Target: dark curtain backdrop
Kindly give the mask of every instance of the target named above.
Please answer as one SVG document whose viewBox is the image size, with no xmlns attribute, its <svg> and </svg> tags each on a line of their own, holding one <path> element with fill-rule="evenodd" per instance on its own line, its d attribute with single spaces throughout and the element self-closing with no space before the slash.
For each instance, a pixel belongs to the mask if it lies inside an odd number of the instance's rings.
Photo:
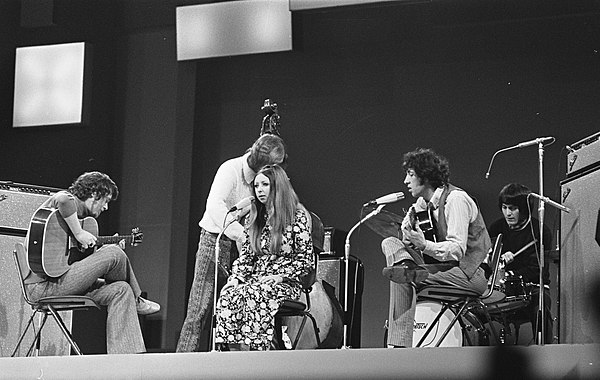
<svg viewBox="0 0 600 380">
<path fill-rule="evenodd" d="M 265 97 L 280 104 L 281 132 L 289 147 L 289 176 L 302 201 L 328 225 L 347 231 L 361 218 L 361 204 L 370 199 L 396 191 L 406 191 L 401 163 L 403 153 L 418 147 L 430 147 L 447 157 L 451 166 L 451 181 L 476 196 L 487 224 L 502 216 L 497 207 L 497 195 L 503 184 L 520 181 L 539 194 L 537 146 L 502 153 L 496 157 L 489 180 L 484 179 L 491 157 L 496 150 L 541 136 L 555 136 L 556 143 L 544 148 L 544 194 L 560 202 L 559 181 L 565 177 L 566 146 L 598 131 L 600 70 L 598 55 L 593 50 L 598 41 L 590 41 L 586 32 L 561 25 L 553 20 L 511 22 L 487 25 L 464 20 L 451 22 L 433 14 L 422 14 L 399 7 L 384 7 L 371 10 L 304 13 L 294 15 L 294 52 L 213 59 L 198 62 L 195 148 L 193 182 L 201 191 L 192 201 L 192 219 L 200 219 L 212 176 L 221 161 L 242 154 L 258 135 L 262 116 L 260 108 Z M 361 259 L 365 267 L 362 319 L 362 347 L 380 347 L 383 343 L 383 325 L 387 317 L 388 283 L 380 274 L 385 262 L 379 246 L 381 237 L 364 227 L 353 233 L 350 252 Z M 545 219 L 554 232 L 558 230 L 558 213 L 547 205 Z M 404 201 L 385 208 L 401 214 L 413 201 L 408 192 Z"/>
<path fill-rule="evenodd" d="M 363 202 L 391 192 L 403 191 L 402 153 L 417 147 L 431 147 L 451 160 L 452 182 L 477 197 L 487 224 L 501 216 L 495 204 L 498 191 L 507 182 L 522 182 L 538 193 L 538 153 L 535 147 L 509 151 L 497 156 L 488 181 L 484 177 L 494 151 L 540 136 L 555 136 L 556 143 L 546 147 L 544 159 L 545 195 L 560 202 L 559 183 L 565 176 L 566 146 L 597 132 L 600 115 L 600 21 L 597 1 L 579 0 L 482 1 L 478 0 L 411 1 L 293 13 L 293 51 L 182 62 L 175 62 L 174 18 L 176 6 L 205 2 L 189 0 L 95 1 L 55 0 L 51 25 L 35 28 L 21 27 L 21 0 L 5 0 L 0 4 L 0 71 L 4 80 L 0 90 L 0 179 L 65 188 L 83 170 L 101 170 L 111 173 L 125 193 L 101 222 L 102 234 L 132 227 L 122 222 L 142 214 L 165 209 L 171 210 L 162 222 L 145 220 L 162 233 L 148 235 L 157 239 L 181 229 L 181 210 L 190 199 L 187 253 L 176 244 L 144 245 L 154 258 L 169 255 L 169 269 L 145 258 L 147 253 L 133 254 L 152 296 L 159 294 L 165 310 L 159 317 L 170 319 L 163 336 L 156 328 L 148 347 L 174 349 L 192 279 L 199 221 L 216 168 L 223 160 L 242 154 L 259 134 L 263 100 L 268 97 L 279 104 L 283 135 L 289 147 L 289 175 L 302 201 L 329 226 L 348 231 L 359 219 Z M 15 47 L 77 41 L 89 41 L 94 47 L 92 106 L 89 126 L 11 129 Z M 380 275 L 384 264 L 378 235 L 363 226 L 351 238 L 351 253 L 361 259 L 365 268 L 362 321 L 362 347 L 380 347 L 383 342 L 383 325 L 387 315 L 388 282 Z M 197 78 L 193 97 L 179 85 L 143 73 L 150 67 L 184 82 L 187 77 Z M 168 130 L 185 142 L 193 139 L 193 147 L 179 148 L 175 140 L 165 140 L 161 150 L 136 138 L 138 132 L 148 139 L 171 135 Z M 176 162 L 179 153 L 193 151 L 191 171 Z M 555 232 L 558 228 L 558 213 L 546 206 L 546 221 Z M 398 214 L 412 202 L 408 193 L 406 200 L 385 207 Z M 165 31 L 159 49 L 146 48 L 135 41 L 151 42 Z M 171 207 L 154 207 L 153 203 L 173 200 Z M 167 174 L 172 161 L 177 181 Z M 178 260 L 187 260 L 187 274 L 180 267 Z M 175 110 L 162 110 L 175 101 Z M 157 281 L 169 276 L 169 285 Z M 187 73 L 193 63 L 196 73 Z"/>
</svg>

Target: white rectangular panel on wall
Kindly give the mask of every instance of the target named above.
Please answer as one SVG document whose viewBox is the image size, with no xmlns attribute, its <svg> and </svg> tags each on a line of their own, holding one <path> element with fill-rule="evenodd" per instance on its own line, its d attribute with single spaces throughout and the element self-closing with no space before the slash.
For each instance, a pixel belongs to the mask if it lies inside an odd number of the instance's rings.
<svg viewBox="0 0 600 380">
<path fill-rule="evenodd" d="M 176 7 L 177 61 L 215 57 L 283 51 L 292 50 L 291 13 L 288 0 L 249 0 Z"/>
</svg>

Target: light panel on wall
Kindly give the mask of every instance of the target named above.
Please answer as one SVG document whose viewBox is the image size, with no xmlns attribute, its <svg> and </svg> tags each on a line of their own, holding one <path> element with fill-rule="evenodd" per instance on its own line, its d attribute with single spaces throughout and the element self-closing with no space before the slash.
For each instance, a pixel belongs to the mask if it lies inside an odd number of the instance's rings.
<svg viewBox="0 0 600 380">
<path fill-rule="evenodd" d="M 306 10 L 322 8 L 345 6 L 354 5 L 358 5 L 370 3 L 375 3 L 382 2 L 386 3 L 401 2 L 419 2 L 419 0 L 289 0 L 290 10 L 294 11 L 301 10 Z M 422 0 L 422 2 L 429 2 L 432 0 Z"/>
<path fill-rule="evenodd" d="M 84 91 L 86 68 L 86 48 L 90 48 L 83 42 L 50 45 L 22 47 L 16 48 L 14 96 L 13 127 L 25 127 L 51 125 L 80 124 L 84 122 Z"/>
<path fill-rule="evenodd" d="M 291 14 L 288 0 L 248 0 L 177 7 L 176 12 L 177 56 L 178 61 L 214 57 L 284 51 L 292 50 Z"/>
</svg>

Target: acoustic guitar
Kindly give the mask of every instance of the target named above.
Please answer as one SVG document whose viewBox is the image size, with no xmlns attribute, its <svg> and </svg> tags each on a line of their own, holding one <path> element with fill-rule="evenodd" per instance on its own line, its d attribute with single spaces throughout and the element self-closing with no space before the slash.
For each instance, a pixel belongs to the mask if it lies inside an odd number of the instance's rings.
<svg viewBox="0 0 600 380">
<path fill-rule="evenodd" d="M 134 247 L 142 243 L 143 235 L 138 228 L 134 228 L 131 235 L 98 236 L 98 224 L 94 217 L 86 217 L 80 221 L 82 228 L 98 238 L 95 246 L 84 249 L 71 232 L 66 222 L 59 213 L 57 209 L 47 208 L 39 208 L 31 219 L 27 241 L 27 254 L 29 266 L 34 273 L 51 277 L 59 277 L 68 271 L 74 262 L 79 261 L 92 254 L 101 246 L 105 244 L 117 244 L 122 240 Z"/>
<path fill-rule="evenodd" d="M 432 214 L 432 210 L 428 208 L 424 211 L 416 212 L 414 206 L 411 206 L 408 212 L 409 217 L 411 222 L 412 229 L 415 230 L 417 226 L 424 232 L 425 239 L 433 242 L 437 242 L 437 238 L 436 231 L 437 233 L 436 222 Z"/>
</svg>

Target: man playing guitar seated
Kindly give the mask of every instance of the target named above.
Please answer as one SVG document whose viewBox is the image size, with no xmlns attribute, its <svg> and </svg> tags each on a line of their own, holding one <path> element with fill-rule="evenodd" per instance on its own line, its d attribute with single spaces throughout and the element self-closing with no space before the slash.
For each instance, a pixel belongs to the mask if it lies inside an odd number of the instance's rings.
<svg viewBox="0 0 600 380">
<path fill-rule="evenodd" d="M 388 347 L 412 347 L 416 291 L 427 285 L 454 285 L 471 289 L 482 294 L 487 288 L 487 281 L 483 270 L 480 266 L 492 245 L 483 219 L 475 202 L 466 192 L 449 183 L 449 166 L 447 160 L 430 149 L 418 149 L 404 155 L 403 167 L 406 172 L 404 182 L 412 196 L 417 200 L 405 217 L 401 226 L 402 240 L 391 236 L 382 241 L 382 248 L 388 266 L 383 269 L 383 275 L 390 280 L 390 296 L 388 341 Z M 415 213 L 418 213 L 429 210 L 437 227 L 434 241 L 426 240 L 423 230 L 414 220 Z M 421 266 L 426 262 L 426 257 L 442 264 L 430 273 Z"/>
<path fill-rule="evenodd" d="M 141 291 L 127 256 L 121 247 L 115 244 L 105 245 L 79 261 L 69 262 L 68 267 L 61 271 L 61 275 L 50 276 L 39 269 L 35 261 L 42 261 L 52 255 L 65 256 L 65 246 L 49 244 L 53 235 L 64 234 L 64 241 L 71 240 L 82 249 L 88 249 L 96 246 L 99 238 L 82 227 L 86 218 L 94 221 L 102 212 L 108 209 L 108 203 L 118 197 L 118 188 L 108 175 L 98 172 L 83 173 L 66 191 L 58 192 L 45 201 L 36 214 L 41 210 L 48 210 L 61 224 L 57 226 L 46 225 L 44 230 L 53 232 L 36 236 L 37 223 L 32 222 L 26 243 L 28 248 L 28 263 L 32 271 L 25 280 L 30 296 L 35 300 L 46 296 L 85 295 L 90 297 L 99 304 L 108 307 L 106 334 L 108 354 L 140 353 L 146 350 L 137 314 L 146 315 L 160 311 L 160 305 L 140 297 Z M 43 252 L 44 257 L 33 258 L 34 252 Z M 43 251 L 38 245 L 44 245 Z"/>
</svg>

